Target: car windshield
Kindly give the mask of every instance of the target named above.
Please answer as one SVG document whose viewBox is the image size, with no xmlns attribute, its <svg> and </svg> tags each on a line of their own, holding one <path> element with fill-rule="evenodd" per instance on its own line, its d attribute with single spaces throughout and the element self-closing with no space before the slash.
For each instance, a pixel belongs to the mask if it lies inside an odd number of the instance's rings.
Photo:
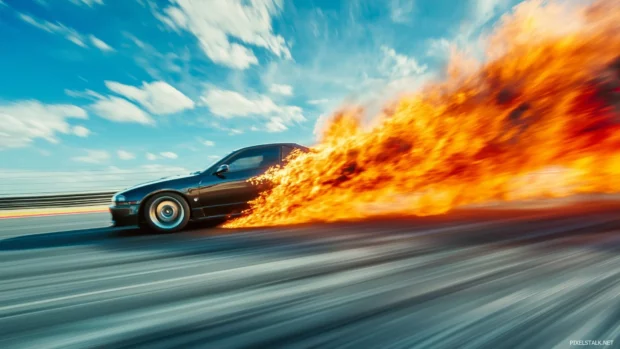
<svg viewBox="0 0 620 349">
<path fill-rule="evenodd" d="M 203 172 L 206 171 L 213 166 L 219 161 L 221 160 L 221 157 L 217 157 L 219 158 L 214 159 L 205 167 L 201 170 L 197 171 L 191 174 L 198 174 Z"/>
</svg>

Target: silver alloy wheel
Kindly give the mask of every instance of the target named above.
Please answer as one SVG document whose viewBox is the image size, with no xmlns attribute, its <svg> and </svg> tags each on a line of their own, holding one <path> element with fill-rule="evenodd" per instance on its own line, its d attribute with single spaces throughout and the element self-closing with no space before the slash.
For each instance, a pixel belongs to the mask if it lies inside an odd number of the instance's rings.
<svg viewBox="0 0 620 349">
<path fill-rule="evenodd" d="M 149 217 L 152 223 L 162 230 L 169 230 L 177 228 L 183 221 L 185 217 L 185 213 L 182 204 L 175 198 L 167 196 L 161 196 L 152 202 L 149 208 Z"/>
</svg>

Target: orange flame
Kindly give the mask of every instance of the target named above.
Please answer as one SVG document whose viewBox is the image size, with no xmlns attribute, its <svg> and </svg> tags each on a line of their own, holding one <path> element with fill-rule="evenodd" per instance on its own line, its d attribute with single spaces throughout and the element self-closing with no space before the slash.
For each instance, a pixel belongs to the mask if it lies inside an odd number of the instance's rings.
<svg viewBox="0 0 620 349">
<path fill-rule="evenodd" d="M 458 58 L 452 57 L 447 80 L 426 86 L 421 92 L 400 98 L 383 113 L 377 126 L 367 131 L 361 125 L 361 109 L 344 110 L 333 116 L 320 142 L 309 154 L 296 155 L 284 169 L 272 169 L 258 179 L 270 181 L 274 186 L 251 203 L 251 213 L 224 225 L 229 227 L 274 225 L 362 218 L 382 214 L 423 215 L 440 214 L 462 205 L 502 200 L 565 196 L 580 193 L 611 193 L 620 191 L 620 9 L 615 0 L 604 0 L 585 7 L 571 8 L 552 2 L 531 1 L 516 7 L 511 15 L 504 18 L 489 40 L 488 60 L 472 74 L 463 69 Z M 563 169 L 548 175 L 538 173 L 551 166 Z"/>
</svg>

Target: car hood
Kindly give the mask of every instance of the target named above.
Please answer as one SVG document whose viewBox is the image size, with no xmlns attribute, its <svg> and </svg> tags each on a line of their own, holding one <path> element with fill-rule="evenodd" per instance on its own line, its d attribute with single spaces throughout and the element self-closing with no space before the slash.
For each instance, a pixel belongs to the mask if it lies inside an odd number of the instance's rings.
<svg viewBox="0 0 620 349">
<path fill-rule="evenodd" d="M 163 185 L 169 183 L 192 178 L 197 176 L 194 174 L 190 174 L 188 175 L 182 175 L 170 176 L 142 183 L 125 189 L 122 191 L 124 192 L 149 186 L 157 186 L 158 184 Z"/>
</svg>

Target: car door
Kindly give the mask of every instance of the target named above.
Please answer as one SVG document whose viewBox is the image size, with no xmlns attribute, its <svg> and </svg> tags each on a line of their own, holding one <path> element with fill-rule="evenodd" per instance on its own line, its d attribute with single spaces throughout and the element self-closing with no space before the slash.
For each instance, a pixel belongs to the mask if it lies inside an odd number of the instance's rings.
<svg viewBox="0 0 620 349">
<path fill-rule="evenodd" d="M 219 174 L 207 173 L 201 182 L 199 198 L 203 213 L 206 217 L 232 214 L 240 212 L 248 207 L 248 202 L 256 198 L 264 187 L 248 182 L 250 178 L 263 174 L 268 168 L 280 163 L 281 155 L 280 146 L 266 146 L 246 149 L 238 152 L 222 163 L 229 166 L 229 171 Z"/>
</svg>

